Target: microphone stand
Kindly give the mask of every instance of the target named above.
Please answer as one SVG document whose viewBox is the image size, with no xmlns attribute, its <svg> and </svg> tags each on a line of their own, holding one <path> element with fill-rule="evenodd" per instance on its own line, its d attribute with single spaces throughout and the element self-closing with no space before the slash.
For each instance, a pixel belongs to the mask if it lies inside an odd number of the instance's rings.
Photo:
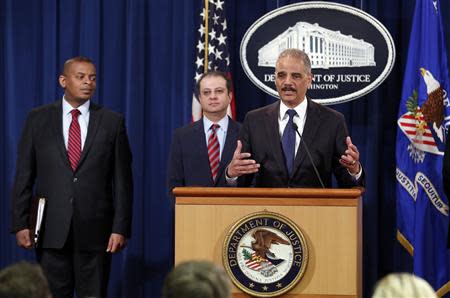
<svg viewBox="0 0 450 298">
<path fill-rule="evenodd" d="M 325 188 L 324 184 L 316 167 L 309 150 L 306 144 L 303 140 L 303 138 L 302 136 L 298 130 L 298 125 L 294 122 L 292 122 L 292 126 L 300 138 L 300 143 L 302 143 L 303 144 L 308 157 L 312 165 L 316 175 L 323 189 L 325 189 Z"/>
</svg>

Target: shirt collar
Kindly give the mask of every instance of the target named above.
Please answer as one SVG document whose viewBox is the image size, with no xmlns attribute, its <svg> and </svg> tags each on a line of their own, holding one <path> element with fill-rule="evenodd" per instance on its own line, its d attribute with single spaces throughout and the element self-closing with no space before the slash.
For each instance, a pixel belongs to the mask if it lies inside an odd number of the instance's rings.
<svg viewBox="0 0 450 298">
<path fill-rule="evenodd" d="M 301 103 L 294 108 L 293 108 L 297 113 L 297 115 L 301 118 L 299 119 L 303 119 L 306 114 L 307 106 L 307 99 L 305 98 Z M 287 110 L 291 109 L 283 103 L 284 102 L 280 100 L 279 120 L 283 120 L 286 115 Z"/>
<path fill-rule="evenodd" d="M 68 103 L 65 97 L 66 96 L 63 96 L 62 105 L 63 115 L 66 115 L 70 113 L 74 108 Z M 87 100 L 87 101 L 77 108 L 83 116 L 87 115 L 90 105 L 90 100 Z"/>
<path fill-rule="evenodd" d="M 224 115 L 226 116 L 224 117 L 219 121 L 216 123 L 220 126 L 219 130 L 220 129 L 224 131 L 227 131 L 228 126 L 229 122 L 229 118 L 228 115 Z M 211 125 L 215 123 L 210 120 L 205 116 L 203 116 L 203 121 L 205 134 L 206 133 L 210 130 Z"/>
</svg>

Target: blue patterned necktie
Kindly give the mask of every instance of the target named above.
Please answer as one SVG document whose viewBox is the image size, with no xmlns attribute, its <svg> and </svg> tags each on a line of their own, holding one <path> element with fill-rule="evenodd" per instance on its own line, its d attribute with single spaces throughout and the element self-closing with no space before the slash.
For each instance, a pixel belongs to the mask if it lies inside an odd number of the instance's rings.
<svg viewBox="0 0 450 298">
<path fill-rule="evenodd" d="M 293 168 L 295 156 L 295 145 L 296 133 L 293 127 L 293 118 L 298 113 L 293 109 L 289 109 L 286 113 L 290 116 L 287 124 L 285 128 L 281 139 L 285 160 L 289 176 L 291 176 Z"/>
</svg>

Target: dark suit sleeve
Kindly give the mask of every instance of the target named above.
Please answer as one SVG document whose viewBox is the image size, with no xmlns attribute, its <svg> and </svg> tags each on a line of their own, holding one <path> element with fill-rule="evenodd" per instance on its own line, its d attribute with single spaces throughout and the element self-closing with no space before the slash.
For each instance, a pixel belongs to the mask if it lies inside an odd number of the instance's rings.
<svg viewBox="0 0 450 298">
<path fill-rule="evenodd" d="M 250 127 L 251 120 L 249 118 L 248 113 L 245 117 L 242 127 L 240 131 L 238 139 L 240 140 L 242 144 L 242 148 L 241 152 L 244 153 L 250 153 L 251 157 L 249 158 L 254 158 L 251 144 Z M 238 186 L 241 187 L 246 187 L 251 186 L 255 176 L 255 174 L 246 174 L 248 175 L 243 175 L 238 178 Z"/>
<path fill-rule="evenodd" d="M 23 229 L 28 228 L 28 223 L 30 202 L 32 195 L 33 187 L 36 176 L 36 168 L 35 151 L 33 145 L 33 115 L 31 112 L 27 118 L 19 143 L 16 167 L 16 173 L 13 186 L 12 195 L 12 214 L 11 231 L 14 233 Z"/>
<path fill-rule="evenodd" d="M 362 172 L 361 177 L 357 180 L 349 173 L 347 169 L 339 163 L 340 156 L 344 154 L 347 148 L 346 137 L 349 136 L 348 130 L 343 116 L 340 114 L 337 120 L 335 144 L 336 150 L 335 149 L 336 154 L 333 158 L 333 170 L 339 187 L 344 188 L 350 188 L 356 186 L 364 186 L 365 179 L 364 176 L 364 171 Z"/>
<path fill-rule="evenodd" d="M 443 179 L 444 191 L 448 199 L 449 197 L 450 199 L 450 136 L 447 136 L 447 138 L 444 156 L 443 165 L 443 171 L 442 169 Z"/>
<path fill-rule="evenodd" d="M 169 193 L 171 194 L 173 188 L 180 186 L 185 186 L 185 180 L 183 166 L 183 161 L 179 134 L 175 131 L 173 135 L 172 142 L 170 149 L 168 164 L 168 171 L 167 182 Z"/>
<path fill-rule="evenodd" d="M 113 223 L 112 232 L 120 234 L 130 239 L 131 233 L 132 212 L 133 190 L 132 167 L 131 169 L 132 156 L 123 118 L 121 118 L 118 125 L 116 134 L 114 160 L 115 163 L 114 168 L 114 187 L 115 207 L 115 211 Z"/>
</svg>

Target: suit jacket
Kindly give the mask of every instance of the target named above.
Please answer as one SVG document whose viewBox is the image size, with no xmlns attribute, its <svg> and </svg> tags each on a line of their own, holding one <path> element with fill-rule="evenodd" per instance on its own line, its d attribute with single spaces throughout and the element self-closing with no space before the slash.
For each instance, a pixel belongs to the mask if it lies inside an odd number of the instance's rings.
<svg viewBox="0 0 450 298">
<path fill-rule="evenodd" d="M 443 165 L 443 171 L 442 169 L 443 177 L 443 183 L 445 195 L 449 198 L 450 198 L 450 134 L 448 137 L 447 135 L 446 145 L 444 154 Z M 450 221 L 449 223 L 448 236 L 448 240 L 447 247 L 450 248 Z"/>
<path fill-rule="evenodd" d="M 208 187 L 219 186 L 226 186 L 225 173 L 224 171 L 231 160 L 236 147 L 240 124 L 229 118 L 229 123 L 224 146 L 220 161 L 217 177 L 215 183 L 212 179 L 204 130 L 203 119 L 180 128 L 176 129 L 173 135 L 169 158 L 168 171 L 168 185 L 170 192 L 174 187 L 181 186 L 204 186 Z"/>
<path fill-rule="evenodd" d="M 288 175 L 282 147 L 278 121 L 280 100 L 265 107 L 249 112 L 245 118 L 239 139 L 243 142 L 243 152 L 249 152 L 256 161 L 261 164 L 259 172 L 253 175 L 245 175 L 240 177 L 238 182 L 239 186 L 253 185 L 259 187 L 309 187 L 316 188 L 321 186 L 305 150 L 304 145 L 300 143 L 294 162 L 294 166 L 291 176 Z M 339 160 L 347 147 L 345 139 L 348 133 L 343 115 L 333 110 L 308 100 L 307 113 L 302 142 L 306 143 L 320 175 L 326 187 L 331 187 L 333 172 L 340 187 L 364 186 L 364 173 L 358 181 L 354 181 L 353 177 L 348 172 L 346 168 L 340 165 Z"/>
<path fill-rule="evenodd" d="M 70 166 L 65 147 L 62 126 L 62 100 L 34 109 L 29 114 L 19 144 L 15 179 L 12 194 L 12 232 L 28 228 L 28 210 L 33 192 L 48 199 L 41 240 L 43 248 L 62 248 L 72 225 L 73 234 L 80 249 L 105 251 L 110 235 L 113 231 L 129 238 L 131 233 L 131 223 L 133 188 L 131 164 L 131 152 L 122 116 L 91 102 L 89 123 L 85 143 L 77 169 L 74 173 Z"/>
</svg>

